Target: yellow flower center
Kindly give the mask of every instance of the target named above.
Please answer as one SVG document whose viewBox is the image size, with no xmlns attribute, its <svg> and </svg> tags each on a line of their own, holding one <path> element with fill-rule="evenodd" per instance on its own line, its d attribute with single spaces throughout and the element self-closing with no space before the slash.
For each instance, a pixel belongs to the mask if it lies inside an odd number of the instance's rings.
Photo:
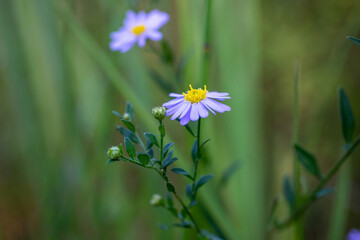
<svg viewBox="0 0 360 240">
<path fill-rule="evenodd" d="M 206 89 L 206 85 L 204 86 L 204 90 L 200 88 L 196 89 L 193 89 L 191 85 L 188 86 L 190 86 L 190 90 L 185 94 L 184 92 L 183 94 L 185 99 L 190 102 L 193 103 L 197 103 L 205 99 L 206 99 L 206 95 L 207 91 Z"/>
<path fill-rule="evenodd" d="M 134 27 L 132 30 L 132 31 L 135 35 L 139 35 L 143 33 L 146 29 L 147 28 L 143 25 L 141 25 Z"/>
</svg>

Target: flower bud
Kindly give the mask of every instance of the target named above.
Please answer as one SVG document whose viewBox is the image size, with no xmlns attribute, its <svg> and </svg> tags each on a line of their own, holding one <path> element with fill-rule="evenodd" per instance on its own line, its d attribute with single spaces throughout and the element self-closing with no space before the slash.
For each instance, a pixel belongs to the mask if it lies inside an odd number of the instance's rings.
<svg viewBox="0 0 360 240">
<path fill-rule="evenodd" d="M 110 160 L 111 159 L 115 159 L 120 158 L 122 154 L 120 148 L 118 146 L 114 146 L 110 148 L 109 148 L 107 152 L 107 154 Z"/>
<path fill-rule="evenodd" d="M 161 121 L 165 118 L 166 114 L 166 108 L 162 106 L 158 106 L 160 107 L 154 107 L 152 110 L 152 114 L 157 120 Z"/>
<path fill-rule="evenodd" d="M 128 121 L 130 120 L 130 115 L 129 114 L 125 112 L 123 115 L 123 118 Z"/>
<path fill-rule="evenodd" d="M 151 205 L 156 207 L 160 206 L 164 206 L 164 201 L 161 195 L 157 194 L 153 194 L 152 199 L 151 197 L 150 203 Z"/>
</svg>

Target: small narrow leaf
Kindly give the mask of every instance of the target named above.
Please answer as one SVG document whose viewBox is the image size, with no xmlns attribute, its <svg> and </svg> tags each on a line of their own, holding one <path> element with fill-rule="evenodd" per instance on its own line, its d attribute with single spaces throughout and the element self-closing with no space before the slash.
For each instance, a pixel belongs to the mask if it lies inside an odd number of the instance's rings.
<svg viewBox="0 0 360 240">
<path fill-rule="evenodd" d="M 125 147 L 126 151 L 131 158 L 134 159 L 135 159 L 136 154 L 134 145 L 128 137 L 125 137 Z"/>
<path fill-rule="evenodd" d="M 150 160 L 150 156 L 147 154 L 138 154 L 138 159 L 140 163 L 144 166 L 146 166 Z"/>
<path fill-rule="evenodd" d="M 168 192 L 175 193 L 177 192 L 175 192 L 175 188 L 171 183 L 167 183 L 166 185 Z"/>
<path fill-rule="evenodd" d="M 126 103 L 126 107 L 125 112 L 129 114 L 129 117 L 130 121 L 133 120 L 134 116 L 134 109 L 132 105 L 128 100 Z"/>
<path fill-rule="evenodd" d="M 124 119 L 121 119 L 121 120 L 126 127 L 127 128 L 134 133 L 135 131 L 135 127 L 132 122 L 129 121 Z"/>
<path fill-rule="evenodd" d="M 153 149 L 150 149 L 147 153 L 150 157 L 150 159 L 151 157 L 152 159 L 154 154 Z"/>
<path fill-rule="evenodd" d="M 197 161 L 197 141 L 196 139 L 192 147 L 191 154 L 192 159 L 194 163 Z"/>
<path fill-rule="evenodd" d="M 355 129 L 355 122 L 350 102 L 344 90 L 340 87 L 338 91 L 339 105 L 340 116 L 343 135 L 344 138 L 347 144 L 351 144 L 352 142 Z"/>
<path fill-rule="evenodd" d="M 163 157 L 167 157 L 166 156 L 169 150 L 174 144 L 172 141 L 171 143 L 169 143 L 164 146 L 163 153 Z"/>
<path fill-rule="evenodd" d="M 202 186 L 206 183 L 213 178 L 213 175 L 205 175 L 201 176 L 196 182 L 195 185 L 195 191 L 196 191 Z"/>
<path fill-rule="evenodd" d="M 355 43 L 355 44 L 360 45 L 360 39 L 354 37 L 348 36 L 347 39 L 348 39 Z"/>
<path fill-rule="evenodd" d="M 335 191 L 335 188 L 326 188 L 322 189 L 316 193 L 315 198 L 318 199 L 323 197 Z"/>
<path fill-rule="evenodd" d="M 166 200 L 167 206 L 168 208 L 172 208 L 173 206 L 173 201 L 171 196 L 168 192 L 166 195 Z"/>
<path fill-rule="evenodd" d="M 123 118 L 119 112 L 118 114 L 118 112 L 113 110 L 112 113 L 121 119 L 123 119 Z"/>
<path fill-rule="evenodd" d="M 188 124 L 184 126 L 189 133 L 194 137 L 195 137 L 195 135 L 192 129 L 189 124 Z M 179 121 L 181 120 L 177 118 L 176 120 Z"/>
<path fill-rule="evenodd" d="M 157 226 L 162 229 L 162 230 L 167 231 L 169 228 L 163 224 L 158 223 Z"/>
<path fill-rule="evenodd" d="M 147 133 L 144 133 L 145 137 L 153 144 L 158 147 L 159 147 L 159 144 L 155 134 L 149 132 L 145 132 Z"/>
<path fill-rule="evenodd" d="M 138 143 L 138 140 L 136 135 L 131 131 L 121 126 L 117 126 L 117 130 L 125 137 L 129 138 L 133 143 Z"/>
<path fill-rule="evenodd" d="M 107 161 L 107 164 L 110 164 L 117 161 L 121 161 L 121 159 L 111 159 Z"/>
<path fill-rule="evenodd" d="M 178 174 L 183 175 L 187 177 L 192 180 L 193 180 L 193 178 L 188 172 L 181 168 L 172 168 L 171 171 Z"/>
<path fill-rule="evenodd" d="M 320 179 L 322 179 L 322 175 L 318 167 L 316 159 L 313 154 L 310 153 L 299 145 L 295 144 L 294 147 L 297 158 L 305 168 L 307 170 L 314 175 Z"/>
<path fill-rule="evenodd" d="M 172 159 L 168 158 L 170 159 L 166 161 L 164 160 L 162 164 L 162 168 L 164 169 L 169 166 L 173 163 L 179 159 L 177 158 L 170 158 Z"/>
<path fill-rule="evenodd" d="M 185 194 L 186 192 L 187 197 L 189 197 L 190 199 L 192 192 L 192 184 L 188 184 L 186 187 Z"/>
<path fill-rule="evenodd" d="M 289 177 L 285 177 L 284 180 L 284 184 L 283 189 L 285 197 L 288 203 L 291 210 L 293 211 L 295 208 L 295 196 L 293 188 L 290 180 Z"/>
<path fill-rule="evenodd" d="M 207 140 L 203 142 L 200 146 L 200 149 L 204 147 L 205 144 L 211 140 L 212 139 L 207 139 Z"/>
</svg>

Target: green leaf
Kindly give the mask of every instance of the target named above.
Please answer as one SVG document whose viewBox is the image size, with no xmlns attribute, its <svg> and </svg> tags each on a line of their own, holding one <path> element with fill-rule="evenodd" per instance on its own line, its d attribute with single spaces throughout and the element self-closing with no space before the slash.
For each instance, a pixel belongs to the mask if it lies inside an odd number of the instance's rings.
<svg viewBox="0 0 360 240">
<path fill-rule="evenodd" d="M 322 175 L 318 167 L 316 159 L 313 155 L 299 145 L 295 144 L 294 147 L 297 158 L 305 168 L 308 171 L 314 175 L 321 180 L 322 179 Z"/>
<path fill-rule="evenodd" d="M 193 178 L 188 172 L 181 168 L 172 168 L 171 171 L 178 174 L 183 175 L 187 177 L 192 180 L 193 180 Z"/>
<path fill-rule="evenodd" d="M 172 141 L 171 143 L 169 143 L 164 146 L 163 153 L 163 157 L 165 158 L 169 150 L 174 144 Z"/>
<path fill-rule="evenodd" d="M 110 164 L 117 161 L 121 161 L 121 159 L 111 159 L 107 161 L 107 164 Z"/>
<path fill-rule="evenodd" d="M 128 100 L 126 103 L 126 107 L 125 112 L 129 114 L 129 117 L 130 121 L 133 120 L 134 116 L 134 109 L 132 105 Z"/>
<path fill-rule="evenodd" d="M 194 137 L 196 137 L 192 129 L 189 124 L 188 124 L 184 126 L 189 133 Z M 180 122 L 180 119 L 177 118 L 176 120 Z"/>
<path fill-rule="evenodd" d="M 169 228 L 163 224 L 159 223 L 156 225 L 163 230 L 165 231 L 169 230 Z"/>
<path fill-rule="evenodd" d="M 123 119 L 122 115 L 118 113 L 118 112 L 113 110 L 112 113 L 121 119 Z"/>
<path fill-rule="evenodd" d="M 127 128 L 134 133 L 135 133 L 136 129 L 135 131 L 135 127 L 132 122 L 129 121 L 124 119 L 121 119 L 121 120 L 126 127 Z"/>
<path fill-rule="evenodd" d="M 323 197 L 335 191 L 335 188 L 326 188 L 322 189 L 316 193 L 315 198 L 318 199 Z"/>
<path fill-rule="evenodd" d="M 350 102 L 344 90 L 340 87 L 338 91 L 339 104 L 339 108 L 342 128 L 343 136 L 347 144 L 351 144 L 352 142 L 355 129 L 355 122 Z"/>
<path fill-rule="evenodd" d="M 175 188 L 171 183 L 167 183 L 166 185 L 168 192 L 174 193 L 175 195 L 176 191 L 175 193 Z"/>
<path fill-rule="evenodd" d="M 136 155 L 134 144 L 132 142 L 128 137 L 125 137 L 125 147 L 126 151 L 131 158 L 134 159 L 135 159 Z"/>
<path fill-rule="evenodd" d="M 241 166 L 240 161 L 235 161 L 227 168 L 223 174 L 219 183 L 220 186 L 223 186 L 227 184 L 229 180 L 240 167 Z"/>
<path fill-rule="evenodd" d="M 212 139 L 207 139 L 207 140 L 203 142 L 200 146 L 200 149 L 202 149 L 206 143 L 210 141 Z"/>
<path fill-rule="evenodd" d="M 291 210 L 293 211 L 295 208 L 295 196 L 293 188 L 289 177 L 285 177 L 284 180 L 284 184 L 283 189 L 285 197 L 288 203 Z"/>
<path fill-rule="evenodd" d="M 188 184 L 186 187 L 186 188 L 185 192 L 188 197 L 190 198 L 192 193 L 192 184 Z"/>
<path fill-rule="evenodd" d="M 138 140 L 136 135 L 131 131 L 121 126 L 117 126 L 117 130 L 125 137 L 129 138 L 133 143 L 138 143 Z"/>
<path fill-rule="evenodd" d="M 199 178 L 195 183 L 195 191 L 196 191 L 202 186 L 207 183 L 207 182 L 213 178 L 213 175 L 209 174 L 211 175 L 204 175 Z"/>
<path fill-rule="evenodd" d="M 192 145 L 191 156 L 194 163 L 197 161 L 197 140 L 195 140 L 193 146 Z"/>
<path fill-rule="evenodd" d="M 164 169 L 173 163 L 177 160 L 179 159 L 177 158 L 171 158 L 170 154 L 169 153 L 168 157 L 163 160 L 162 164 L 162 168 Z"/>
<path fill-rule="evenodd" d="M 140 163 L 144 166 L 146 166 L 150 160 L 150 156 L 147 154 L 138 154 L 138 159 Z"/>
<path fill-rule="evenodd" d="M 173 206 L 173 201 L 171 196 L 168 192 L 166 195 L 166 197 L 167 207 L 170 208 L 174 207 Z"/>
<path fill-rule="evenodd" d="M 157 139 L 155 134 L 149 132 L 145 132 L 147 133 L 144 133 L 145 137 L 153 144 L 158 147 L 160 147 Z"/>
<path fill-rule="evenodd" d="M 207 238 L 209 240 L 224 240 L 220 238 L 215 235 L 210 233 L 205 230 L 202 229 L 201 232 L 201 234 Z"/>
<path fill-rule="evenodd" d="M 165 130 L 164 125 L 161 124 L 158 129 L 159 129 L 159 131 L 162 137 L 165 137 Z"/>
<path fill-rule="evenodd" d="M 347 39 L 348 39 L 355 43 L 355 44 L 360 45 L 360 39 L 354 37 L 348 36 Z"/>
<path fill-rule="evenodd" d="M 150 159 L 151 157 L 152 159 L 154 154 L 153 149 L 150 149 L 147 153 L 150 157 Z"/>
</svg>

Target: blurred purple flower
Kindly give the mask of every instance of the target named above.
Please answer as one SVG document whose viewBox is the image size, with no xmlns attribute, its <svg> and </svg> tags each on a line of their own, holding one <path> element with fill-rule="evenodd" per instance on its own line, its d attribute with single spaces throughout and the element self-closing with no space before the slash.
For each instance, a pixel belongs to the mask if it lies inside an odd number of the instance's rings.
<svg viewBox="0 0 360 240">
<path fill-rule="evenodd" d="M 346 240 L 360 240 L 360 231 L 355 229 L 352 229 L 347 236 Z"/>
<path fill-rule="evenodd" d="M 162 33 L 158 30 L 168 22 L 170 17 L 167 13 L 158 10 L 154 10 L 148 13 L 141 11 L 138 14 L 130 10 L 126 12 L 126 17 L 123 23 L 124 25 L 123 27 L 119 28 L 119 30 L 111 33 L 110 37 L 111 37 L 110 49 L 114 51 L 119 51 L 123 53 L 128 51 L 133 47 L 135 43 L 138 43 L 139 47 L 144 47 L 146 43 L 147 38 L 154 41 L 158 41 L 162 39 Z"/>
<path fill-rule="evenodd" d="M 185 93 L 181 94 L 172 93 L 168 96 L 176 98 L 162 105 L 167 108 L 166 116 L 172 115 L 171 120 L 180 119 L 180 124 L 184 125 L 188 124 L 190 120 L 192 121 L 196 121 L 200 118 L 204 118 L 208 117 L 209 111 L 216 115 L 215 111 L 222 113 L 226 111 L 230 111 L 232 109 L 230 107 L 217 101 L 213 100 L 214 99 L 221 101 L 223 101 L 226 99 L 230 99 L 229 94 L 230 93 L 209 92 L 206 90 L 206 86 L 204 86 L 204 90 L 200 88 L 194 90 L 190 84 L 190 90 Z"/>
</svg>

